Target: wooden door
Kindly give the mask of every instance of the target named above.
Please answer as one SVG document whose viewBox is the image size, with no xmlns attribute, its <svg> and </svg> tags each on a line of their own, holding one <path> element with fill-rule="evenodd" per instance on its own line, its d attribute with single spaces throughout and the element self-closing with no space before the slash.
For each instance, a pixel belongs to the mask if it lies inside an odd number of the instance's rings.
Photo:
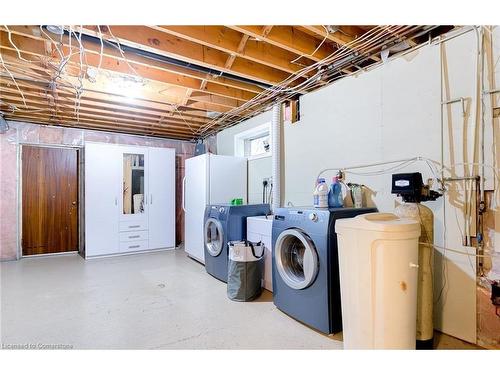
<svg viewBox="0 0 500 375">
<path fill-rule="evenodd" d="M 78 250 L 78 157 L 76 149 L 53 148 L 30 146 L 22 146 L 22 255 L 30 255 L 54 253 Z"/>
</svg>

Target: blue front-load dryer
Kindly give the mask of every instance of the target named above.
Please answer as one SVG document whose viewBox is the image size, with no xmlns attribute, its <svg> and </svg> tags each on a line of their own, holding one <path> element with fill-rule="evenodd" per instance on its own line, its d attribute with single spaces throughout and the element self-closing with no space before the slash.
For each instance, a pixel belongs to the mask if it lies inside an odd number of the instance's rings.
<svg viewBox="0 0 500 375">
<path fill-rule="evenodd" d="M 273 257 L 272 261 L 273 273 L 273 300 L 278 309 L 297 320 L 321 332 L 328 334 L 341 332 L 342 326 L 337 238 L 335 231 L 335 221 L 338 219 L 354 217 L 361 214 L 378 211 L 374 208 L 344 208 L 328 209 L 287 207 L 276 209 L 272 229 Z"/>
<path fill-rule="evenodd" d="M 228 264 L 228 242 L 233 241 L 246 240 L 246 217 L 261 216 L 271 213 L 269 204 L 241 205 L 235 206 L 224 204 L 206 205 L 204 225 L 204 240 L 205 266 L 206 270 L 209 274 L 222 281 L 227 282 Z"/>
</svg>

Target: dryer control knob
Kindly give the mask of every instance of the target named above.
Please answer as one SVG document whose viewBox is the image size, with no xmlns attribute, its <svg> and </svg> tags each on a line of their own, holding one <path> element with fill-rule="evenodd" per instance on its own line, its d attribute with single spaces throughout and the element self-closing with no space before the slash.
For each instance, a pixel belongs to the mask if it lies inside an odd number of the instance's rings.
<svg viewBox="0 0 500 375">
<path fill-rule="evenodd" d="M 310 213 L 309 215 L 309 219 L 314 222 L 318 221 L 318 217 L 316 213 Z"/>
<path fill-rule="evenodd" d="M 224 213 L 224 208 L 222 207 L 220 207 L 219 210 L 220 213 Z"/>
</svg>

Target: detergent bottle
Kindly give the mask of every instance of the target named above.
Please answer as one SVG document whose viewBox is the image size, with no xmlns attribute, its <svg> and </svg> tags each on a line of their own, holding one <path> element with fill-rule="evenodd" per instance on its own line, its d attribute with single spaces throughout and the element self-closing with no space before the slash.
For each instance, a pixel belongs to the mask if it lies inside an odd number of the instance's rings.
<svg viewBox="0 0 500 375">
<path fill-rule="evenodd" d="M 319 178 L 315 189 L 313 194 L 314 196 L 314 207 L 319 208 L 328 208 L 328 192 L 329 190 L 324 178 Z"/>
<path fill-rule="evenodd" d="M 333 177 L 331 186 L 330 187 L 328 195 L 328 206 L 331 208 L 338 208 L 343 207 L 344 203 L 343 200 L 342 189 L 342 185 L 339 179 L 339 178 L 338 174 L 337 176 Z"/>
</svg>

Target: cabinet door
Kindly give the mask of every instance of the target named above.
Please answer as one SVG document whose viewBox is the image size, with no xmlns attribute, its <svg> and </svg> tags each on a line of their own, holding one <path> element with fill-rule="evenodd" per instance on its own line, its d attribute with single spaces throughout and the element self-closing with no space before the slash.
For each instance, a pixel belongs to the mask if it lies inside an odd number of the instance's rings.
<svg viewBox="0 0 500 375">
<path fill-rule="evenodd" d="M 148 228 L 149 192 L 149 179 L 147 175 L 150 169 L 149 162 L 149 151 L 147 147 L 129 146 L 118 146 L 120 153 L 121 165 L 120 169 L 122 185 L 122 191 L 120 197 L 120 221 L 129 221 L 140 225 L 145 228 Z"/>
<path fill-rule="evenodd" d="M 149 214 L 149 248 L 153 249 L 175 247 L 175 149 L 159 148 L 149 148 L 148 168 L 149 190 L 148 204 Z"/>
<path fill-rule="evenodd" d="M 85 149 L 85 257 L 117 253 L 119 249 L 119 211 L 121 164 L 120 154 L 116 146 L 107 144 L 86 143 Z"/>
</svg>

